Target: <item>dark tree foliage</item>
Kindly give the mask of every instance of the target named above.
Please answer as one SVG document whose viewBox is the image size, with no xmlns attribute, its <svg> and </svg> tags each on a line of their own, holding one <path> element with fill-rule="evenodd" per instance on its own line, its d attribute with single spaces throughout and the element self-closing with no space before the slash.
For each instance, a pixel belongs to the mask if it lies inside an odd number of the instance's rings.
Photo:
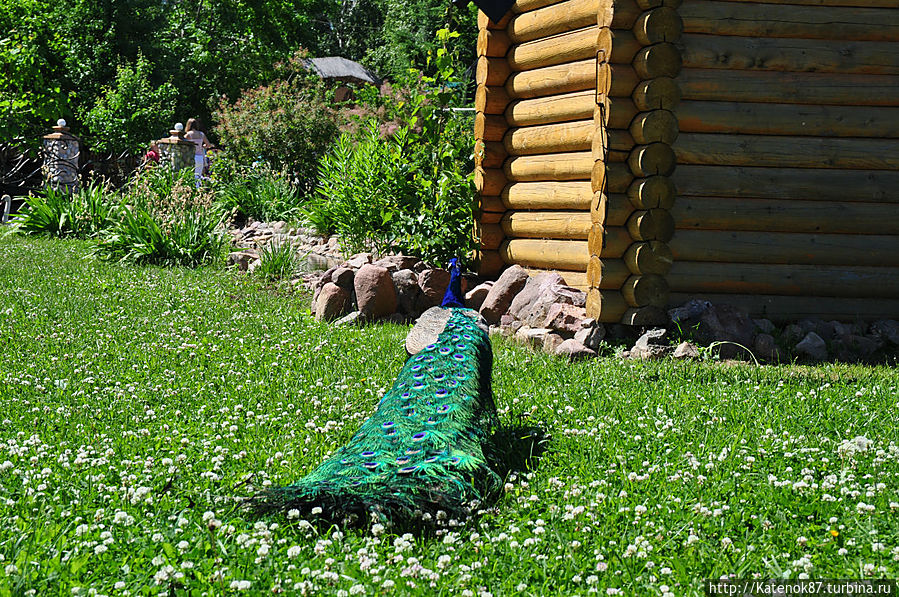
<svg viewBox="0 0 899 597">
<path fill-rule="evenodd" d="M 463 72 L 474 60 L 476 28 L 473 7 L 449 7 L 448 0 L 127 0 L 0 0 L 0 139 L 23 137 L 34 143 L 53 121 L 62 116 L 86 139 L 104 132 L 90 129 L 86 123 L 99 121 L 88 117 L 115 90 L 121 68 L 136 70 L 140 55 L 147 61 L 144 105 L 139 109 L 150 112 L 169 84 L 178 90 L 172 108 L 177 121 L 197 116 L 211 128 L 213 110 L 223 98 L 234 103 L 243 90 L 256 88 L 277 79 L 273 65 L 305 47 L 312 56 L 338 55 L 361 61 L 387 79 L 402 77 L 410 67 L 428 73 L 427 54 L 434 49 L 434 32 L 447 25 L 463 34 L 454 41 Z M 151 123 L 121 142 L 128 146 L 165 135 L 167 129 L 157 130 L 159 123 Z"/>
</svg>

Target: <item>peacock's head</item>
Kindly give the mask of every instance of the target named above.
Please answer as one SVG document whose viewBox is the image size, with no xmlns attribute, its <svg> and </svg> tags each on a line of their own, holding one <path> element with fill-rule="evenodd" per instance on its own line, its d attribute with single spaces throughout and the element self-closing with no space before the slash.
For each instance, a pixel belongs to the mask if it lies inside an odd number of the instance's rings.
<svg viewBox="0 0 899 597">
<path fill-rule="evenodd" d="M 449 263 L 450 279 L 449 285 L 441 303 L 441 307 L 451 307 L 464 308 L 464 298 L 462 294 L 461 283 L 462 275 L 460 262 L 458 258 L 452 258 Z"/>
</svg>

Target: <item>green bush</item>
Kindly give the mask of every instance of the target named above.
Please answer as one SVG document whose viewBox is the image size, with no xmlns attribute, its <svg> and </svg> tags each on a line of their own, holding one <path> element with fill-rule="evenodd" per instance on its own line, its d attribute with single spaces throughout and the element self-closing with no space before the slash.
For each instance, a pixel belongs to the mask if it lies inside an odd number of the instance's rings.
<svg viewBox="0 0 899 597">
<path fill-rule="evenodd" d="M 318 194 L 306 210 L 307 220 L 321 232 L 337 232 L 345 252 L 367 249 L 383 252 L 392 248 L 439 264 L 457 255 L 465 259 L 473 247 L 472 218 L 475 190 L 471 175 L 473 168 L 473 127 L 469 117 L 459 115 L 450 109 L 463 103 L 464 97 L 445 49 L 441 48 L 433 59 L 438 77 L 429 78 L 413 72 L 400 91 L 375 98 L 360 93 L 360 98 L 376 105 L 362 117 L 364 121 L 357 131 L 344 133 L 320 162 Z M 455 34 L 442 29 L 438 38 L 445 41 Z"/>
<path fill-rule="evenodd" d="M 109 260 L 166 265 L 196 266 L 220 257 L 227 246 L 222 225 L 223 213 L 214 204 L 211 191 L 197 189 L 191 169 L 176 173 L 167 168 L 159 167 L 147 170 L 137 175 L 127 191 L 117 212 L 117 220 L 110 229 L 101 234 L 96 252 L 100 257 Z"/>
<path fill-rule="evenodd" d="M 263 164 L 253 168 L 234 168 L 225 176 L 214 176 L 217 202 L 223 211 L 234 213 L 237 218 L 241 220 L 252 218 L 258 221 L 295 220 L 300 216 L 303 200 L 298 191 L 291 183 L 285 173 L 278 173 Z M 220 169 L 229 167 L 217 159 L 216 167 Z"/>
<path fill-rule="evenodd" d="M 94 182 L 75 193 L 71 193 L 64 189 L 55 189 L 49 186 L 44 189 L 44 196 L 30 195 L 14 221 L 22 233 L 63 237 L 86 238 L 94 237 L 111 225 L 115 201 L 110 200 L 109 189 L 102 184 Z"/>
<path fill-rule="evenodd" d="M 314 191 L 318 158 L 324 153 L 338 132 L 336 121 L 337 114 L 332 105 L 332 93 L 317 76 L 311 76 L 302 70 L 298 58 L 293 61 L 294 68 L 281 71 L 285 77 L 268 85 L 245 91 L 233 105 L 223 100 L 214 116 L 218 122 L 214 130 L 227 150 L 229 159 L 245 165 L 263 162 L 276 171 L 288 172 L 300 194 L 305 195 Z"/>
</svg>

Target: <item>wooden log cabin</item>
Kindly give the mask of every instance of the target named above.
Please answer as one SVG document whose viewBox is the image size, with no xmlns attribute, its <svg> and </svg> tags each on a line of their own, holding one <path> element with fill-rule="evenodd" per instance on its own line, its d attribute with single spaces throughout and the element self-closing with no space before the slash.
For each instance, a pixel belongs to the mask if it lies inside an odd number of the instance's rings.
<svg viewBox="0 0 899 597">
<path fill-rule="evenodd" d="M 476 181 L 480 196 L 476 230 L 480 243 L 480 273 L 492 276 L 511 263 L 536 271 L 558 270 L 569 284 L 588 292 L 588 313 L 601 321 L 640 325 L 664 322 L 666 309 L 694 297 L 735 305 L 755 316 L 780 321 L 812 317 L 843 320 L 899 318 L 899 0 L 517 0 L 500 22 L 479 18 L 476 108 Z"/>
</svg>

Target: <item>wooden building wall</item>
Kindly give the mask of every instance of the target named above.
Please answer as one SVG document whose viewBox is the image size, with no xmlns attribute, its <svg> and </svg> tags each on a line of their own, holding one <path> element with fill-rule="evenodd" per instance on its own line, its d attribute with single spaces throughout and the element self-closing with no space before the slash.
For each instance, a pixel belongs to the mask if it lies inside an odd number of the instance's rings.
<svg viewBox="0 0 899 597">
<path fill-rule="evenodd" d="M 588 290 L 588 311 L 602 321 L 647 324 L 664 321 L 664 309 L 696 295 L 731 303 L 774 319 L 818 316 L 839 318 L 899 316 L 899 142 L 899 37 L 898 0 L 766 0 L 518 0 L 502 23 L 479 20 L 476 116 L 476 179 L 481 195 L 478 219 L 482 274 L 491 275 L 512 262 L 537 270 L 558 269 L 570 284 Z"/>
<path fill-rule="evenodd" d="M 899 3 L 895 0 L 766 0 L 754 1 L 684 0 L 679 9 L 685 31 L 677 46 L 684 60 L 679 82 L 683 99 L 677 109 L 680 134 L 675 144 L 677 200 L 672 211 L 678 229 L 671 243 L 674 264 L 668 277 L 673 303 L 698 295 L 734 304 L 774 319 L 899 317 L 899 72 Z"/>
</svg>

